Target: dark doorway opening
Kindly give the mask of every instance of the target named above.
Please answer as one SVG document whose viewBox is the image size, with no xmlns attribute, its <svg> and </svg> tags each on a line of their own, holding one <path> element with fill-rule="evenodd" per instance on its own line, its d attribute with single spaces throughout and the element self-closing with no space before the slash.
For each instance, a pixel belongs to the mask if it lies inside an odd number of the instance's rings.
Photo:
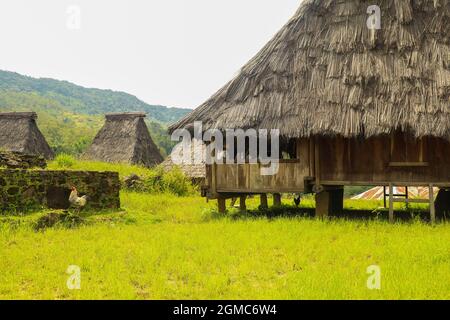
<svg viewBox="0 0 450 320">
<path fill-rule="evenodd" d="M 47 199 L 47 207 L 51 209 L 69 209 L 70 205 L 69 198 L 71 191 L 70 189 L 61 187 L 49 187 L 47 191 L 46 197 Z"/>
</svg>

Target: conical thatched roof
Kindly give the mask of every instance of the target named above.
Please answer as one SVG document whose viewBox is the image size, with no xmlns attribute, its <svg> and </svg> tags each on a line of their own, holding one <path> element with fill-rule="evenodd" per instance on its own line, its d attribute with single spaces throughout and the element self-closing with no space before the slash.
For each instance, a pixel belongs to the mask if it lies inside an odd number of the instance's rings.
<svg viewBox="0 0 450 320">
<path fill-rule="evenodd" d="M 189 157 L 184 158 L 184 151 L 182 142 L 176 145 L 173 149 L 170 155 L 162 164 L 164 170 L 169 171 L 178 166 L 187 177 L 192 178 L 200 179 L 206 177 L 206 145 L 202 141 L 193 139 L 189 156 Z"/>
<path fill-rule="evenodd" d="M 134 112 L 135 113 L 116 113 L 106 114 L 106 122 L 95 138 L 92 144 L 83 156 L 86 159 L 117 163 L 127 163 L 141 165 L 150 167 L 161 163 L 163 160 L 159 150 L 151 138 L 147 127 L 144 120 L 147 114 Z"/>
<path fill-rule="evenodd" d="M 205 128 L 245 128 L 280 129 L 282 135 L 289 137 L 305 137 L 316 134 L 337 134 L 345 136 L 363 135 L 367 136 L 388 133 L 397 128 L 408 129 L 417 136 L 428 135 L 450 137 L 450 27 L 449 0 L 380 0 L 376 1 L 350 0 L 305 0 L 295 15 L 267 45 L 242 69 L 238 75 L 196 110 L 169 129 L 191 127 L 194 121 L 202 121 Z M 370 30 L 367 25 L 368 7 L 375 4 L 381 8 L 381 30 Z"/>
<path fill-rule="evenodd" d="M 10 113 L 0 113 L 0 150 L 17 152 L 30 155 L 39 155 L 44 157 L 47 159 L 51 159 L 55 156 L 53 152 L 36 124 L 37 114 L 33 112 L 14 112 Z"/>
</svg>

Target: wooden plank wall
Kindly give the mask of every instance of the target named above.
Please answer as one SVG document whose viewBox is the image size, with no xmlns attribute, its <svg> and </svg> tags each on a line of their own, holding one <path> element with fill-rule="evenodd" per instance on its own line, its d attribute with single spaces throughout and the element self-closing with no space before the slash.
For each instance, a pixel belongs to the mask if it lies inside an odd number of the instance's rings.
<svg viewBox="0 0 450 320">
<path fill-rule="evenodd" d="M 295 192 L 300 192 L 304 190 L 304 177 L 308 176 L 309 172 L 309 168 L 305 168 L 304 164 L 299 162 L 287 162 L 279 164 L 279 170 L 276 175 L 262 176 L 260 171 L 262 166 L 258 164 L 239 164 L 217 165 L 217 192 L 243 192 L 252 193 Z"/>
<path fill-rule="evenodd" d="M 229 164 L 217 165 L 216 169 L 217 179 L 217 192 L 246 192 L 250 193 L 301 192 L 304 190 L 305 177 L 310 176 L 309 160 L 310 162 L 309 151 L 309 141 L 306 139 L 299 139 L 297 146 L 297 159 L 293 160 L 281 160 L 279 164 L 279 169 L 277 174 L 268 176 L 261 175 L 262 164 Z"/>
<path fill-rule="evenodd" d="M 391 137 L 387 135 L 366 140 L 360 139 L 345 139 L 341 137 L 329 138 L 320 138 L 320 145 L 321 179 L 325 185 L 330 182 L 334 184 L 350 184 L 354 183 L 381 184 L 388 182 L 399 183 L 408 182 L 412 184 L 423 183 L 450 183 L 450 144 L 447 140 L 430 137 L 423 138 L 421 142 L 409 136 L 398 133 Z"/>
<path fill-rule="evenodd" d="M 320 183 L 324 185 L 387 185 L 392 182 L 401 185 L 423 185 L 450 186 L 450 142 L 446 140 L 432 137 L 425 137 L 420 141 L 402 133 L 365 139 L 334 137 L 320 137 L 317 141 L 319 145 Z M 211 188 L 212 193 L 269 193 L 298 192 L 304 191 L 304 182 L 305 178 L 314 176 L 314 140 L 304 139 L 298 139 L 296 160 L 281 161 L 278 174 L 271 176 L 261 176 L 261 164 L 238 164 L 207 166 L 207 183 Z"/>
</svg>

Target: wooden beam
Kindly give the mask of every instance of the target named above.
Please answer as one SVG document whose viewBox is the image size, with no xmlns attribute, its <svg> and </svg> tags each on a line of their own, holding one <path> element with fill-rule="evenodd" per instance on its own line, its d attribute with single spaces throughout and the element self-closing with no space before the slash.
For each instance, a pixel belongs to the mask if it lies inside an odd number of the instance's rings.
<svg viewBox="0 0 450 320">
<path fill-rule="evenodd" d="M 389 221 L 392 223 L 394 223 L 394 187 L 392 183 L 389 186 Z"/>
<path fill-rule="evenodd" d="M 315 137 L 314 148 L 314 160 L 315 174 L 314 172 L 315 178 L 315 185 L 317 189 L 320 185 L 320 149 L 319 138 L 317 137 Z"/>
<path fill-rule="evenodd" d="M 211 192 L 216 195 L 217 193 L 217 165 L 215 161 L 211 166 L 211 172 L 212 176 L 211 181 Z"/>
<path fill-rule="evenodd" d="M 428 205 L 429 201 L 428 199 L 410 199 L 409 198 L 408 203 L 427 203 Z M 405 200 L 396 198 L 394 196 L 394 198 L 393 202 L 396 203 L 405 203 Z"/>
<path fill-rule="evenodd" d="M 405 191 L 406 195 L 405 193 L 406 203 L 406 209 L 410 210 L 409 209 L 409 203 L 410 203 L 409 199 L 410 201 L 409 196 L 409 191 L 408 186 L 405 186 L 405 189 L 406 193 Z"/>
<path fill-rule="evenodd" d="M 281 198 L 281 194 L 277 193 L 275 193 L 274 195 L 273 193 L 273 197 L 274 207 L 281 207 L 282 203 Z"/>
<path fill-rule="evenodd" d="M 365 181 L 347 180 L 322 180 L 321 183 L 322 185 L 331 186 L 341 186 L 345 185 L 346 186 L 371 186 L 375 187 L 384 185 L 388 185 L 391 183 L 393 183 L 398 186 L 398 185 L 402 186 L 407 185 L 410 187 L 418 186 L 417 187 L 429 186 L 430 181 L 396 181 L 394 182 L 382 180 L 375 180 L 370 181 L 370 180 Z M 434 187 L 449 188 L 450 186 L 450 181 L 445 182 L 432 182 Z"/>
<path fill-rule="evenodd" d="M 427 162 L 390 162 L 389 165 L 389 167 L 428 167 L 429 165 L 429 163 Z"/>
<path fill-rule="evenodd" d="M 315 151 L 314 144 L 314 140 L 313 138 L 309 138 L 309 166 L 310 176 L 313 177 L 314 177 L 315 173 L 315 164 L 314 159 Z"/>
<path fill-rule="evenodd" d="M 430 209 L 430 213 L 431 223 L 435 225 L 436 219 L 435 203 L 434 198 L 434 189 L 432 184 L 430 184 L 429 187 L 429 197 Z"/>
<path fill-rule="evenodd" d="M 260 205 L 262 209 L 268 209 L 268 199 L 267 194 L 261 194 L 260 197 Z"/>
</svg>

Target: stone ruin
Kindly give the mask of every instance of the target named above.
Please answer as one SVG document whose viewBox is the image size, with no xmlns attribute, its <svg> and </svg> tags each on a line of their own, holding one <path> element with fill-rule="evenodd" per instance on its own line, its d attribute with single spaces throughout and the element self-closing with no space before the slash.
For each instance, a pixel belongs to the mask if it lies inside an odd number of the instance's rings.
<svg viewBox="0 0 450 320">
<path fill-rule="evenodd" d="M 22 212 L 34 209 L 48 208 L 53 209 L 67 209 L 70 207 L 69 198 L 72 186 L 76 186 L 80 193 L 80 196 L 85 194 L 89 196 L 86 210 L 95 209 L 99 210 L 108 209 L 120 209 L 120 182 L 118 172 L 61 171 L 37 170 L 22 170 L 2 169 L 0 172 L 0 212 Z"/>
<path fill-rule="evenodd" d="M 9 169 L 23 169 L 38 168 L 45 169 L 47 166 L 47 162 L 43 156 L 35 155 L 31 155 L 25 154 L 18 152 L 0 152 L 0 167 L 5 167 Z"/>
</svg>

